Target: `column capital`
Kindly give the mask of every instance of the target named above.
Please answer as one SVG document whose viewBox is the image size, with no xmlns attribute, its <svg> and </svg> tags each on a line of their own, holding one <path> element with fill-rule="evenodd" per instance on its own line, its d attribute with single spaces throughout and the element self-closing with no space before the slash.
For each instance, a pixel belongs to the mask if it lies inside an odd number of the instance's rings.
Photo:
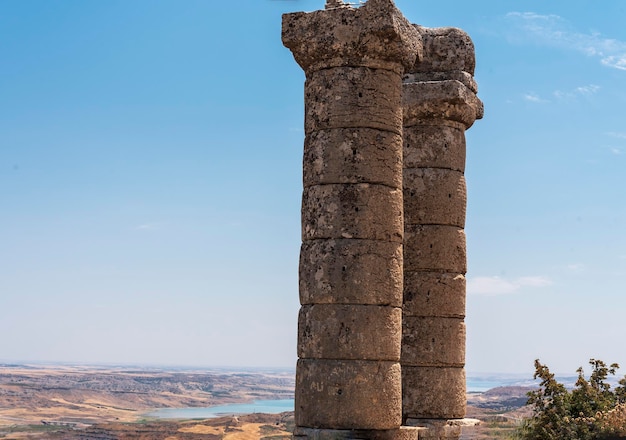
<svg viewBox="0 0 626 440">
<path fill-rule="evenodd" d="M 394 4 L 392 0 L 368 0 L 362 7 L 355 8 L 337 1 L 327 3 L 327 9 L 308 13 L 300 12 L 283 15 L 282 32 L 282 43 L 291 50 L 297 63 L 301 66 L 307 75 L 317 70 L 341 66 L 379 68 L 403 73 L 414 65 L 422 49 L 421 36 L 417 28 L 410 24 Z"/>
<path fill-rule="evenodd" d="M 460 29 L 452 27 L 430 28 L 414 25 L 419 32 L 422 39 L 423 49 L 422 56 L 403 77 L 404 82 L 456 80 L 464 84 L 474 93 L 478 92 L 477 84 L 473 77 L 475 66 L 475 51 L 473 43 L 468 34 Z"/>
<path fill-rule="evenodd" d="M 475 120 L 483 117 L 484 108 L 482 102 L 472 90 L 458 80 L 444 80 L 440 81 L 426 81 L 405 83 L 403 87 L 403 99 L 404 127 L 422 124 L 426 121 L 431 120 L 454 122 L 462 124 L 465 129 L 471 127 Z"/>
<path fill-rule="evenodd" d="M 463 71 L 473 75 L 475 67 L 475 50 L 474 45 L 469 35 L 464 31 L 458 28 L 450 27 L 429 28 L 418 25 L 414 25 L 421 35 L 423 44 L 423 58 L 417 61 L 411 72 L 436 72 Z"/>
</svg>

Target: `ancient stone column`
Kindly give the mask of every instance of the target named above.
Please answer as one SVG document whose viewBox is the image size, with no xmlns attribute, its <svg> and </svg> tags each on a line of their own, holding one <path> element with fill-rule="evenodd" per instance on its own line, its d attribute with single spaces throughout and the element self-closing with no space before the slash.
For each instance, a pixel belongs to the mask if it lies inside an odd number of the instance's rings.
<svg viewBox="0 0 626 440">
<path fill-rule="evenodd" d="M 336 0 L 328 0 L 325 11 L 287 14 L 283 17 L 283 41 L 305 72 L 305 129 L 302 214 L 302 241 L 300 264 L 300 303 L 295 405 L 296 437 L 327 438 L 396 438 L 400 430 L 402 410 L 400 356 L 402 325 L 402 263 L 403 227 L 402 174 L 402 76 L 406 67 L 414 65 L 420 44 L 419 32 L 398 12 L 391 0 L 370 0 L 357 9 Z"/>
<path fill-rule="evenodd" d="M 431 438 L 453 438 L 460 429 L 446 420 L 464 418 L 466 409 L 465 346 L 465 294 L 466 246 L 464 230 L 466 206 L 465 161 L 465 132 L 483 113 L 482 102 L 476 97 L 477 87 L 473 77 L 475 59 L 473 43 L 467 34 L 456 28 L 425 28 L 416 26 L 422 36 L 423 56 L 404 77 L 403 96 L 404 120 L 404 202 L 405 219 L 403 327 L 402 354 L 403 396 L 403 417 L 408 425 L 425 426 L 440 426 L 442 432 Z"/>
</svg>

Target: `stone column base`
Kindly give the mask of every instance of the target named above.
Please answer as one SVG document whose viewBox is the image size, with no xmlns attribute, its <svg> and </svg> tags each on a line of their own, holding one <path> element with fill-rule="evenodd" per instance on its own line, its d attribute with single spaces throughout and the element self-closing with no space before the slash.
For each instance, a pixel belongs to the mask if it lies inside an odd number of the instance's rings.
<svg viewBox="0 0 626 440">
<path fill-rule="evenodd" d="M 397 429 L 383 430 L 344 430 L 320 429 L 296 427 L 293 434 L 293 440 L 417 440 L 421 438 L 421 432 L 426 428 L 403 426 Z"/>
<path fill-rule="evenodd" d="M 448 420 L 442 419 L 414 419 L 408 418 L 405 423 L 408 426 L 422 428 L 419 432 L 419 440 L 462 440 L 465 434 L 470 434 L 474 427 L 481 423 L 479 420 L 466 418 L 462 419 L 452 419 Z"/>
</svg>

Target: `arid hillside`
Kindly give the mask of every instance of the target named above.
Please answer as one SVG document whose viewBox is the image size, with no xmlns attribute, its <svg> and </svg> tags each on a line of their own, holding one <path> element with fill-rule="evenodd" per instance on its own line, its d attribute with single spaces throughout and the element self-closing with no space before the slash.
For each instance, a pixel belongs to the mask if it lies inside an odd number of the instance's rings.
<svg viewBox="0 0 626 440">
<path fill-rule="evenodd" d="M 0 439 L 3 427 L 46 423 L 50 425 L 67 424 L 87 425 L 106 422 L 132 422 L 142 419 L 145 412 L 155 408 L 178 407 L 202 407 L 228 403 L 245 402 L 257 399 L 284 399 L 293 397 L 294 383 L 293 373 L 235 372 L 209 371 L 174 371 L 119 368 L 82 367 L 0 366 Z"/>
</svg>

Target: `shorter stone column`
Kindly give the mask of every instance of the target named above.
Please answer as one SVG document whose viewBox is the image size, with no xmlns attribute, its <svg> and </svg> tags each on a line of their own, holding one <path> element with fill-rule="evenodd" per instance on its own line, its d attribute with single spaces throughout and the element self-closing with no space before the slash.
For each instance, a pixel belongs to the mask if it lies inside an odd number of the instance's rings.
<svg viewBox="0 0 626 440">
<path fill-rule="evenodd" d="M 461 423 L 449 420 L 464 418 L 466 405 L 465 362 L 465 293 L 466 247 L 464 230 L 466 202 L 465 167 L 465 131 L 478 118 L 482 117 L 482 104 L 476 96 L 477 88 L 472 76 L 474 69 L 474 49 L 470 39 L 463 31 L 453 28 L 430 29 L 417 26 L 423 38 L 424 56 L 404 78 L 403 100 L 404 116 L 404 167 L 403 174 L 405 221 L 402 365 L 403 385 L 403 420 L 409 425 L 429 427 L 419 438 L 446 439 L 458 438 Z"/>
</svg>

